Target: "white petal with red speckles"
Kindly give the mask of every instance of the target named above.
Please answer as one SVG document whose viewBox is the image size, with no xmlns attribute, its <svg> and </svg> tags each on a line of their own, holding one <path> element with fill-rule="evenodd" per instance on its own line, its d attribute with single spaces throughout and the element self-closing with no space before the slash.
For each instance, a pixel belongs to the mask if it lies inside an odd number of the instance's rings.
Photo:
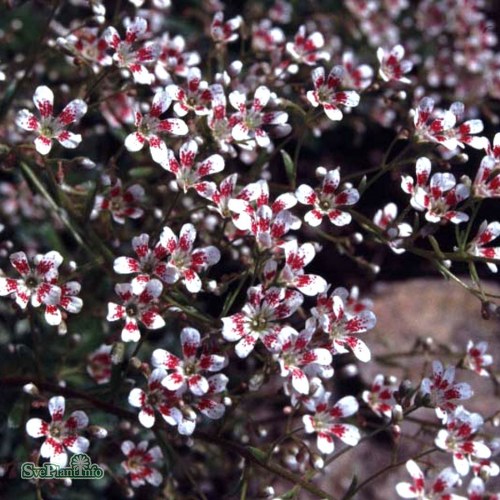
<svg viewBox="0 0 500 500">
<path fill-rule="evenodd" d="M 32 418 L 26 422 L 26 431 L 28 435 L 34 438 L 38 438 L 47 435 L 49 428 L 49 424 L 48 424 L 39 418 Z"/>
<path fill-rule="evenodd" d="M 207 398 L 203 398 L 198 404 L 199 409 L 203 414 L 209 418 L 216 420 L 222 418 L 225 412 L 225 406 L 221 403 L 216 402 Z"/>
<path fill-rule="evenodd" d="M 142 313 L 140 319 L 147 328 L 152 330 L 157 329 L 163 328 L 166 324 L 164 319 L 162 318 L 160 314 L 156 312 L 151 310 L 147 310 Z M 122 337 L 123 340 L 123 334 Z"/>
<path fill-rule="evenodd" d="M 45 155 L 49 153 L 52 147 L 52 141 L 51 139 L 44 136 L 39 136 L 34 141 L 37 152 L 43 155 Z"/>
<path fill-rule="evenodd" d="M 37 118 L 31 113 L 27 109 L 23 109 L 18 112 L 16 116 L 16 121 L 15 119 L 17 125 L 25 130 L 30 131 L 35 131 L 40 128 L 40 124 Z"/>
<path fill-rule="evenodd" d="M 226 390 L 227 384 L 229 380 L 227 376 L 223 374 L 216 374 L 208 377 L 209 391 L 210 394 L 218 394 Z"/>
<path fill-rule="evenodd" d="M 291 370 L 292 384 L 293 387 L 298 393 L 303 394 L 308 394 L 309 390 L 309 380 L 305 374 L 300 368 L 295 368 Z"/>
<path fill-rule="evenodd" d="M 136 273 L 140 271 L 140 267 L 139 262 L 135 259 L 128 257 L 123 256 L 115 259 L 113 265 L 113 269 L 115 273 L 124 274 Z"/>
<path fill-rule="evenodd" d="M 235 141 L 240 141 L 242 142 L 247 140 L 250 138 L 248 126 L 243 122 L 238 122 L 240 123 L 235 124 L 232 129 L 232 136 Z"/>
<path fill-rule="evenodd" d="M 196 237 L 196 230 L 192 224 L 188 223 L 183 225 L 180 232 L 178 244 L 180 249 L 185 252 L 190 252 L 192 248 L 194 241 Z"/>
<path fill-rule="evenodd" d="M 53 107 L 54 95 L 51 89 L 46 86 L 39 86 L 35 91 L 33 99 L 35 105 L 39 111 L 42 118 L 47 118 L 52 116 L 53 112 Z"/>
<path fill-rule="evenodd" d="M 124 143 L 126 149 L 131 152 L 136 152 L 141 150 L 144 146 L 146 140 L 144 136 L 140 132 L 135 132 L 128 135 L 125 140 Z"/>
<path fill-rule="evenodd" d="M 160 90 L 155 95 L 152 102 L 152 106 L 150 112 L 150 116 L 158 117 L 168 110 L 171 104 L 172 99 L 168 92 L 168 88 L 164 91 Z"/>
<path fill-rule="evenodd" d="M 168 162 L 168 150 L 166 145 L 164 141 L 155 135 L 150 135 L 148 139 L 149 141 L 150 151 L 153 161 L 162 165 Z"/>
<path fill-rule="evenodd" d="M 238 91 L 234 91 L 230 93 L 228 97 L 229 101 L 234 108 L 239 111 L 246 106 L 246 96 L 240 92 Z"/>
<path fill-rule="evenodd" d="M 0 296 L 4 296 L 8 295 L 17 291 L 18 287 L 18 281 L 14 279 L 8 278 L 0 277 Z"/>
<path fill-rule="evenodd" d="M 188 269 L 182 273 L 184 278 L 184 283 L 187 289 L 191 293 L 198 293 L 202 287 L 202 283 L 200 278 L 197 273 L 192 270 L 193 269 Z"/>
<path fill-rule="evenodd" d="M 332 412 L 336 418 L 344 417 L 348 417 L 356 413 L 359 409 L 359 405 L 356 399 L 352 396 L 345 396 L 336 403 L 332 409 Z"/>
<path fill-rule="evenodd" d="M 240 358 L 245 358 L 252 352 L 254 348 L 258 338 L 258 334 L 252 332 L 252 333 L 246 335 L 236 344 L 235 349 L 236 355 Z"/>
<path fill-rule="evenodd" d="M 197 171 L 200 176 L 201 177 L 223 171 L 225 166 L 225 162 L 222 156 L 218 154 L 214 154 L 205 160 L 198 166 Z"/>
<path fill-rule="evenodd" d="M 254 131 L 255 135 L 255 140 L 258 145 L 262 148 L 267 148 L 271 143 L 269 136 L 264 130 L 259 128 Z"/>
<path fill-rule="evenodd" d="M 184 358 L 194 357 L 197 349 L 200 345 L 200 335 L 199 331 L 194 328 L 189 327 L 185 327 L 182 331 L 180 337 Z"/>
<path fill-rule="evenodd" d="M 78 454 L 79 453 L 83 453 L 87 452 L 90 443 L 88 439 L 84 437 L 80 436 L 77 436 L 74 440 L 72 444 L 67 446 L 68 449 L 74 453 Z"/>
<path fill-rule="evenodd" d="M 79 134 L 75 134 L 71 132 L 64 130 L 58 134 L 55 138 L 63 147 L 70 149 L 76 148 L 80 144 L 82 140 L 82 136 Z"/>
<path fill-rule="evenodd" d="M 106 317 L 107 321 L 114 321 L 122 318 L 125 314 L 125 307 L 121 305 L 114 303 L 108 303 L 108 312 Z"/>
<path fill-rule="evenodd" d="M 237 314 L 228 317 L 220 318 L 223 323 L 222 335 L 225 340 L 232 341 L 236 341 L 240 339 L 246 332 L 246 328 L 242 325 L 244 325 L 245 315 L 242 313 L 235 313 Z"/>
<path fill-rule="evenodd" d="M 53 421 L 56 420 L 61 420 L 64 414 L 65 410 L 65 398 L 62 396 L 54 396 L 49 400 L 48 409 Z"/>
<path fill-rule="evenodd" d="M 145 85 L 151 85 L 154 80 L 154 75 L 149 72 L 146 67 L 141 64 L 130 64 L 129 68 L 132 74 L 134 81 L 137 83 Z"/>
<path fill-rule="evenodd" d="M 325 279 L 318 275 L 307 274 L 309 275 L 300 275 L 296 277 L 294 281 L 294 285 L 304 294 L 308 296 L 314 296 L 325 291 L 327 286 L 327 283 Z"/>
<path fill-rule="evenodd" d="M 45 320 L 49 325 L 54 326 L 60 325 L 62 320 L 62 317 L 60 309 L 55 305 L 47 305 L 45 311 L 45 315 L 44 313 Z"/>
<path fill-rule="evenodd" d="M 103 32 L 103 37 L 109 46 L 115 49 L 117 48 L 117 47 L 120 43 L 120 37 L 117 31 L 114 27 L 110 26 Z"/>
<path fill-rule="evenodd" d="M 317 200 L 317 195 L 313 189 L 313 188 L 306 184 L 301 184 L 295 192 L 295 196 L 298 201 L 303 204 L 308 205 L 313 205 Z"/>
<path fill-rule="evenodd" d="M 343 116 L 343 114 L 339 108 L 332 104 L 328 103 L 322 103 L 323 105 L 324 111 L 326 115 L 330 120 L 334 121 L 338 121 L 342 120 Z"/>
<path fill-rule="evenodd" d="M 334 442 L 332 436 L 326 432 L 318 432 L 317 439 L 317 447 L 319 451 L 325 454 L 331 454 L 334 450 Z"/>
<path fill-rule="evenodd" d="M 67 464 L 68 457 L 64 449 L 60 443 L 53 439 L 47 439 L 42 445 L 40 451 L 41 456 L 45 458 L 50 458 L 50 463 L 57 465 L 60 467 L 65 467 Z"/>
<path fill-rule="evenodd" d="M 342 210 L 333 209 L 328 212 L 328 218 L 332 224 L 333 224 L 340 227 L 347 225 L 352 221 L 352 217 L 349 213 L 341 211 Z"/>
<path fill-rule="evenodd" d="M 313 227 L 316 227 L 320 225 L 323 219 L 323 214 L 318 210 L 312 210 L 308 212 L 307 212 L 304 217 L 304 221 L 308 224 Z"/>
<path fill-rule="evenodd" d="M 345 443 L 350 446 L 356 446 L 361 438 L 359 429 L 352 425 L 348 424 L 335 424 L 329 428 L 329 431 L 336 436 Z"/>
<path fill-rule="evenodd" d="M 209 389 L 208 380 L 207 382 L 206 378 L 200 375 L 194 375 L 188 378 L 188 386 L 190 390 L 193 394 L 197 396 L 201 396 L 207 393 Z"/>
<path fill-rule="evenodd" d="M 121 334 L 121 338 L 123 342 L 138 342 L 140 339 L 140 331 L 138 327 L 136 319 L 128 319 L 125 324 L 122 330 Z"/>
<path fill-rule="evenodd" d="M 162 380 L 161 384 L 169 390 L 172 391 L 176 391 L 184 385 L 185 381 L 185 376 L 180 373 L 175 372 L 168 375 Z"/>
<path fill-rule="evenodd" d="M 371 353 L 367 345 L 361 340 L 355 337 L 349 337 L 345 340 L 351 350 L 358 360 L 363 362 L 367 362 L 371 360 Z"/>
<path fill-rule="evenodd" d="M 151 362 L 154 367 L 161 367 L 167 369 L 174 369 L 178 367 L 181 363 L 180 358 L 163 349 L 157 349 L 152 353 Z"/>
<path fill-rule="evenodd" d="M 56 120 L 56 122 L 59 126 L 64 127 L 69 125 L 80 120 L 87 112 L 87 105 L 82 99 L 76 99 L 67 104 Z"/>
<path fill-rule="evenodd" d="M 86 413 L 80 410 L 75 410 L 77 411 L 72 412 L 70 416 L 66 422 L 66 426 L 78 429 L 83 429 L 87 427 L 89 423 L 89 419 Z"/>
<path fill-rule="evenodd" d="M 135 407 L 141 408 L 146 397 L 144 391 L 138 388 L 133 388 L 129 394 L 128 399 L 129 404 Z"/>
<path fill-rule="evenodd" d="M 177 118 L 169 118 L 162 121 L 159 127 L 159 131 L 167 132 L 174 135 L 178 136 L 182 136 L 186 135 L 189 131 L 187 124 L 182 120 Z"/>
<path fill-rule="evenodd" d="M 140 411 L 138 417 L 140 423 L 146 428 L 150 428 L 154 425 L 155 421 L 155 416 L 154 412 L 151 408 L 147 408 Z"/>
<path fill-rule="evenodd" d="M 457 453 L 453 453 L 453 464 L 456 470 L 461 476 L 467 476 L 470 470 L 470 465 L 469 460 L 465 455 Z"/>
<path fill-rule="evenodd" d="M 265 86 L 259 86 L 256 90 L 254 96 L 254 100 L 253 107 L 258 108 L 262 108 L 266 106 L 270 98 L 270 90 Z"/>
</svg>

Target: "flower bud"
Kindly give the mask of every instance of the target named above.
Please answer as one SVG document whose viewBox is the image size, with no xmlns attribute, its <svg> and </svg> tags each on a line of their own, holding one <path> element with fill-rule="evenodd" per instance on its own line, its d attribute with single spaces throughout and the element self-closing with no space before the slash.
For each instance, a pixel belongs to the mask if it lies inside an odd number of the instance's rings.
<svg viewBox="0 0 500 500">
<path fill-rule="evenodd" d="M 311 457 L 311 459 L 312 465 L 315 470 L 320 471 L 324 468 L 325 465 L 324 460 L 321 456 L 313 453 Z"/>
<path fill-rule="evenodd" d="M 107 429 L 97 425 L 90 425 L 87 430 L 94 437 L 99 438 L 97 439 L 102 439 L 107 437 L 108 433 Z"/>
<path fill-rule="evenodd" d="M 28 383 L 23 386 L 23 391 L 27 394 L 34 396 L 38 396 L 39 394 L 39 390 L 36 385 L 32 383 Z"/>
</svg>

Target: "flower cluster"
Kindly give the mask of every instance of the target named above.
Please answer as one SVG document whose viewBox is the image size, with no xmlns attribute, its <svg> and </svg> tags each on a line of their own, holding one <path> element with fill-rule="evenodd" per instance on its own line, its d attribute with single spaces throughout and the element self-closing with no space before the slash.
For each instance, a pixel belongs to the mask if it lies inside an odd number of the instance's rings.
<svg viewBox="0 0 500 500">
<path fill-rule="evenodd" d="M 36 13 L 12 3 L 0 33 L 0 171 L 0 334 L 5 372 L 0 382 L 7 390 L 0 409 L 7 423 L 0 474 L 9 477 L 7 496 L 65 497 L 83 495 L 81 482 L 37 477 L 31 482 L 14 479 L 17 461 L 32 462 L 33 470 L 53 471 L 72 463 L 68 453 L 87 454 L 105 470 L 106 481 L 93 481 L 85 495 L 130 497 L 141 487 L 140 497 L 277 498 L 311 494 L 317 498 L 361 497 L 379 489 L 372 481 L 393 480 L 386 472 L 405 463 L 410 479 L 395 482 L 399 497 L 424 499 L 497 498 L 491 478 L 500 474 L 494 458 L 499 446 L 494 434 L 498 416 L 483 405 L 464 407 L 473 396 L 493 399 L 497 381 L 495 326 L 500 310 L 498 289 L 482 277 L 499 265 L 500 134 L 496 112 L 500 89 L 500 59 L 491 8 L 483 0 L 347 0 L 330 9 L 320 2 L 203 0 L 192 6 L 165 0 L 114 2 L 73 0 L 66 5 L 38 1 Z M 409 297 L 394 335 L 383 323 L 396 317 L 380 296 L 393 303 L 393 282 L 436 271 L 464 289 L 486 321 L 466 328 L 452 324 L 461 339 L 443 339 L 442 324 L 434 322 L 423 337 L 410 338 L 412 312 L 426 318 L 427 307 L 437 307 L 443 322 L 453 320 L 454 301 L 445 300 L 448 310 L 427 296 Z M 392 459 L 361 465 L 347 492 L 337 459 L 361 443 L 371 451 L 373 435 L 391 444 Z M 318 478 L 321 470 L 333 481 L 324 492 Z M 67 104 L 58 115 L 54 110 L 54 94 Z M 282 492 L 282 479 L 295 484 Z M 43 21 L 43 29 L 27 30 Z"/>
</svg>

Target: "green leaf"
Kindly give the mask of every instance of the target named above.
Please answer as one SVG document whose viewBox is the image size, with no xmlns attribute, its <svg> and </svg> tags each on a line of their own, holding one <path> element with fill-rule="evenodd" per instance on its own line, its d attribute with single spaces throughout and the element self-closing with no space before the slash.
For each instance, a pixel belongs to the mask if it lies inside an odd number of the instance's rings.
<svg viewBox="0 0 500 500">
<path fill-rule="evenodd" d="M 248 446 L 247 449 L 255 458 L 261 462 L 265 462 L 267 459 L 267 454 L 258 448 Z"/>
<path fill-rule="evenodd" d="M 132 179 L 150 177 L 157 172 L 157 169 L 148 166 L 144 166 L 142 167 L 136 167 L 129 170 L 129 175 Z"/>
<path fill-rule="evenodd" d="M 296 184 L 296 178 L 295 180 L 296 174 L 296 170 L 293 161 L 290 156 L 285 150 L 281 150 L 280 152 L 282 156 L 285 168 L 285 171 L 290 184 L 294 189 Z"/>
<path fill-rule="evenodd" d="M 358 479 L 356 475 L 354 475 L 350 485 L 344 496 L 343 495 L 342 500 L 348 500 L 353 497 L 356 491 L 358 483 Z"/>
</svg>

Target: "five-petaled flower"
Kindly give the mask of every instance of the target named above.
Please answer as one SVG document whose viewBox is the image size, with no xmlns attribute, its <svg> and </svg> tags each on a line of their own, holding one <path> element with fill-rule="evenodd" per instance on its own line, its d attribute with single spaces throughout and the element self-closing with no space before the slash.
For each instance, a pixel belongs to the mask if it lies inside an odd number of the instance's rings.
<svg viewBox="0 0 500 500">
<path fill-rule="evenodd" d="M 131 285 L 133 293 L 140 295 L 151 278 L 152 275 L 164 280 L 166 277 L 166 259 L 168 255 L 168 249 L 159 241 L 152 250 L 148 247 L 150 238 L 148 234 L 142 234 L 132 239 L 132 247 L 137 256 L 137 259 L 131 257 L 123 256 L 119 257 L 114 260 L 113 267 L 115 272 L 121 274 L 132 274 L 139 273 L 131 280 Z"/>
<path fill-rule="evenodd" d="M 327 77 L 325 79 L 325 71 L 323 67 L 317 67 L 311 73 L 314 89 L 307 92 L 307 98 L 313 107 L 322 106 L 328 118 L 333 121 L 339 121 L 343 118 L 343 114 L 338 105 L 349 107 L 354 107 L 358 105 L 360 100 L 359 94 L 353 90 L 339 90 L 343 82 L 345 71 L 342 66 L 334 66 Z"/>
<path fill-rule="evenodd" d="M 422 393 L 430 398 L 430 403 L 435 407 L 437 416 L 446 424 L 449 413 L 454 411 L 457 407 L 457 401 L 469 399 L 474 394 L 469 384 L 465 383 L 454 383 L 455 373 L 455 367 L 450 365 L 445 369 L 440 361 L 436 360 L 432 362 L 432 376 L 429 378 L 423 378 L 420 389 Z"/>
<path fill-rule="evenodd" d="M 197 189 L 197 184 L 203 177 L 220 172 L 224 169 L 225 163 L 223 157 L 218 154 L 214 154 L 199 163 L 194 162 L 198 151 L 198 145 L 194 140 L 190 140 L 182 145 L 179 150 L 179 161 L 175 156 L 174 151 L 168 150 L 168 156 L 165 162 L 162 162 L 162 167 L 169 171 L 175 175 L 178 186 L 186 192 L 189 188 L 193 188 Z"/>
<path fill-rule="evenodd" d="M 123 303 L 119 304 L 108 302 L 107 321 L 115 321 L 119 319 L 125 319 L 125 324 L 121 333 L 121 337 L 124 342 L 135 342 L 139 341 L 141 335 L 138 324 L 139 321 L 149 329 L 157 329 L 161 328 L 165 325 L 165 321 L 158 312 L 157 301 L 163 290 L 163 285 L 158 279 L 152 279 L 146 283 L 143 290 L 138 294 L 133 291 L 132 286 L 128 283 L 124 283 L 116 284 L 115 291 L 120 297 Z"/>
<path fill-rule="evenodd" d="M 147 483 L 157 487 L 162 483 L 163 477 L 161 473 L 152 466 L 162 459 L 163 455 L 159 446 L 154 446 L 148 450 L 149 445 L 148 441 L 142 441 L 136 446 L 132 441 L 126 440 L 121 445 L 121 450 L 127 459 L 121 462 L 121 466 L 130 477 L 132 487 L 136 487 L 141 486 Z"/>
<path fill-rule="evenodd" d="M 213 40 L 218 43 L 229 43 L 237 40 L 239 36 L 237 32 L 242 23 L 242 16 L 237 16 L 224 22 L 224 13 L 220 11 L 215 13 L 210 29 L 210 33 Z"/>
<path fill-rule="evenodd" d="M 412 483 L 405 482 L 401 482 L 396 485 L 396 491 L 399 496 L 403 498 L 411 498 L 431 500 L 449 500 L 453 499 L 458 500 L 464 498 L 450 493 L 459 481 L 459 475 L 451 468 L 446 468 L 437 475 L 429 486 L 426 486 L 426 482 L 424 474 L 415 461 L 410 460 L 405 464 L 408 472 L 412 478 Z"/>
<path fill-rule="evenodd" d="M 158 134 L 163 133 L 169 133 L 176 136 L 182 136 L 188 134 L 188 128 L 185 122 L 178 118 L 174 118 L 160 119 L 160 116 L 167 111 L 172 101 L 171 97 L 164 91 L 159 91 L 154 96 L 151 109 L 149 113 L 145 115 L 138 111 L 135 112 L 135 124 L 137 131 L 130 134 L 125 138 L 124 144 L 127 150 L 133 152 L 141 150 L 146 142 L 148 141 L 152 158 L 154 161 L 161 164 L 167 161 L 168 157 L 167 152 L 167 147 L 165 143 Z"/>
<path fill-rule="evenodd" d="M 294 37 L 294 41 L 286 43 L 286 50 L 292 57 L 294 61 L 311 66 L 315 65 L 320 60 L 324 60 L 328 61 L 331 58 L 329 52 L 325 50 L 321 50 L 325 44 L 323 35 L 317 30 L 306 37 L 306 25 L 301 25 Z"/>
<path fill-rule="evenodd" d="M 313 400 L 306 405 L 309 411 L 314 411 L 313 415 L 307 414 L 302 417 L 303 422 L 306 433 L 317 433 L 317 446 L 318 450 L 325 454 L 331 454 L 334 450 L 334 442 L 333 438 L 336 437 L 350 446 L 356 446 L 360 438 L 360 432 L 354 425 L 342 423 L 338 419 L 349 417 L 355 414 L 358 410 L 359 406 L 356 400 L 353 396 L 346 396 L 333 405 L 330 404 L 331 393 L 325 391 L 317 401 Z"/>
<path fill-rule="evenodd" d="M 456 470 L 461 476 L 466 476 L 469 472 L 471 464 L 473 458 L 480 459 L 488 459 L 491 455 L 491 451 L 485 443 L 481 440 L 475 439 L 475 434 L 482 426 L 484 422 L 480 414 L 467 411 L 461 406 L 457 406 L 449 416 L 445 428 L 438 431 L 435 441 L 437 447 L 453 455 L 453 463 Z"/>
<path fill-rule="evenodd" d="M 314 320 L 310 319 L 306 323 L 306 327 L 299 333 L 291 329 L 287 334 L 286 338 L 283 342 L 281 348 L 281 352 L 274 355 L 274 359 L 279 362 L 281 377 L 285 377 L 291 381 L 291 385 L 294 390 L 301 394 L 308 394 L 310 386 L 308 372 L 316 365 L 320 365 L 320 367 L 328 367 L 332 361 L 331 353 L 325 348 L 308 346 L 316 329 Z"/>
<path fill-rule="evenodd" d="M 383 235 L 386 240 L 388 245 L 394 253 L 399 254 L 404 253 L 405 249 L 401 247 L 404 243 L 404 239 L 408 237 L 412 234 L 412 227 L 406 223 L 397 223 L 398 207 L 392 202 L 386 205 L 381 209 L 378 210 L 375 215 L 373 221 L 379 228 L 383 230 Z"/>
<path fill-rule="evenodd" d="M 108 44 L 115 52 L 112 59 L 117 63 L 119 67 L 128 69 L 132 74 L 135 82 L 142 84 L 150 85 L 154 80 L 154 75 L 149 72 L 145 65 L 153 63 L 157 60 L 160 55 L 161 49 L 160 45 L 156 43 L 145 43 L 135 51 L 134 45 L 145 36 L 148 27 L 147 22 L 144 18 L 136 17 L 126 29 L 125 41 L 121 39 L 117 31 L 114 27 L 110 26 L 104 31 L 103 36 Z"/>
<path fill-rule="evenodd" d="M 403 45 L 396 45 L 389 51 L 387 51 L 382 48 L 378 48 L 377 55 L 380 64 L 379 73 L 380 77 L 385 81 L 398 81 L 402 83 L 411 83 L 410 79 L 404 76 L 407 73 L 411 71 L 413 64 L 410 60 L 404 60 L 405 51 Z"/>
<path fill-rule="evenodd" d="M 291 327 L 284 325 L 281 321 L 291 316 L 303 302 L 303 295 L 296 291 L 282 288 L 272 287 L 266 290 L 260 285 L 249 289 L 247 293 L 248 301 L 241 311 L 231 316 L 222 318 L 223 325 L 222 334 L 225 340 L 232 342 L 237 341 L 235 350 L 238 357 L 245 358 L 252 352 L 259 339 L 263 342 L 267 349 L 273 352 L 279 351 L 284 338 L 290 330 L 295 331 Z"/>
<path fill-rule="evenodd" d="M 94 207 L 91 214 L 91 218 L 94 219 L 98 217 L 100 213 L 109 211 L 114 221 L 119 224 L 124 224 L 126 218 L 136 219 L 142 217 L 144 210 L 139 206 L 143 200 L 145 193 L 144 188 L 138 184 L 134 184 L 123 190 L 121 179 L 117 178 L 113 185 L 111 185 L 105 194 L 98 194 L 95 199 Z M 110 179 L 106 179 L 106 182 L 110 183 Z"/>
<path fill-rule="evenodd" d="M 179 403 L 179 399 L 175 392 L 168 390 L 161 383 L 168 373 L 162 368 L 155 368 L 149 376 L 146 391 L 139 388 L 133 388 L 129 394 L 128 401 L 130 405 L 140 409 L 138 417 L 140 423 L 147 428 L 151 428 L 154 424 L 156 419 L 155 414 L 156 409 L 165 421 L 170 425 L 175 426 L 182 421 L 182 413 L 177 407 Z"/>
<path fill-rule="evenodd" d="M 65 409 L 65 398 L 61 396 L 54 396 L 49 401 L 48 406 L 52 421 L 48 423 L 38 418 L 33 418 L 27 421 L 26 426 L 26 432 L 32 437 L 37 438 L 44 437 L 46 438 L 40 449 L 41 456 L 45 458 L 50 458 L 50 462 L 64 468 L 68 460 L 66 449 L 74 453 L 84 453 L 88 450 L 89 442 L 87 438 L 79 435 L 81 431 L 87 428 L 89 421 L 87 416 L 84 412 L 79 410 L 72 412 L 68 419 L 63 420 Z"/>
<path fill-rule="evenodd" d="M 483 221 L 478 230 L 476 235 L 467 246 L 467 252 L 472 255 L 485 258 L 491 260 L 500 260 L 500 247 L 485 246 L 500 236 L 500 222 L 496 221 L 489 223 L 487 221 Z M 487 262 L 487 265 L 492 272 L 497 272 L 497 265 L 493 262 Z"/>
<path fill-rule="evenodd" d="M 60 302 L 61 298 L 61 288 L 57 285 L 58 273 L 58 269 L 64 258 L 56 251 L 51 251 L 43 255 L 42 254 L 35 256 L 34 261 L 35 267 L 32 269 L 24 252 L 17 252 L 10 255 L 10 260 L 12 265 L 22 277 L 19 279 L 0 277 L 0 296 L 13 295 L 17 304 L 24 310 L 31 298 L 32 307 L 39 307 L 41 304 L 57 306 Z M 49 316 L 53 310 L 49 310 Z"/>
<path fill-rule="evenodd" d="M 268 112 L 264 112 L 263 109 L 268 103 L 271 97 L 271 92 L 266 86 L 259 86 L 255 91 L 254 98 L 250 107 L 251 108 L 247 108 L 247 100 L 246 95 L 236 90 L 229 95 L 229 100 L 231 104 L 238 112 L 233 119 L 236 121 L 232 129 L 232 135 L 235 141 L 242 143 L 250 143 L 254 140 L 259 147 L 266 148 L 271 144 L 270 138 L 264 127 L 271 125 L 276 126 L 280 136 L 286 135 L 291 130 L 290 126 L 286 123 L 288 119 L 288 114 L 282 111 Z"/>
<path fill-rule="evenodd" d="M 315 191 L 309 185 L 305 184 L 300 185 L 297 189 L 295 195 L 298 201 L 305 205 L 312 205 L 314 208 L 305 214 L 304 219 L 308 224 L 314 227 L 319 225 L 322 221 L 325 214 L 333 225 L 340 226 L 344 226 L 350 223 L 352 219 L 350 214 L 339 209 L 338 207 L 353 205 L 359 200 L 359 193 L 355 188 L 348 186 L 343 189 L 339 189 L 340 179 L 340 168 L 328 171 L 323 180 L 320 188 Z"/>
<path fill-rule="evenodd" d="M 209 106 L 212 100 L 212 93 L 207 82 L 202 80 L 200 68 L 193 67 L 188 69 L 186 87 L 173 84 L 167 86 L 166 91 L 171 98 L 176 101 L 174 105 L 174 111 L 179 116 L 183 116 L 187 115 L 189 111 L 193 111 L 197 115 L 201 116 L 209 114 Z"/>
<path fill-rule="evenodd" d="M 381 417 L 384 417 L 391 420 L 393 407 L 397 404 L 394 398 L 394 393 L 398 388 L 395 377 L 386 377 L 382 374 L 378 374 L 374 379 L 369 390 L 363 391 L 362 396 L 363 401 L 371 408 L 374 413 Z"/>
<path fill-rule="evenodd" d="M 73 123 L 78 121 L 84 116 L 87 111 L 87 105 L 82 99 L 76 99 L 67 104 L 58 117 L 53 117 L 53 106 L 54 96 L 52 91 L 47 86 L 39 86 L 36 90 L 33 98 L 35 105 L 39 111 L 40 115 L 40 120 L 26 109 L 19 111 L 16 117 L 16 124 L 25 130 L 38 132 L 39 136 L 34 140 L 36 149 L 41 155 L 47 155 L 50 151 L 52 147 L 52 139 L 57 140 L 63 147 L 71 149 L 76 148 L 80 143 L 82 139 L 81 135 L 70 132 L 66 128 Z"/>
<path fill-rule="evenodd" d="M 478 119 L 469 120 L 457 126 L 457 120 L 463 116 L 464 112 L 464 105 L 460 102 L 454 102 L 449 109 L 444 111 L 440 110 L 434 111 L 434 99 L 427 97 L 423 97 L 420 101 L 414 113 L 414 121 L 416 137 L 423 142 L 434 142 L 439 144 L 452 151 L 459 147 L 463 148 L 465 144 L 469 145 L 475 149 L 486 149 L 489 143 L 485 137 L 473 135 L 480 133 L 483 129 L 483 122 Z"/>
<path fill-rule="evenodd" d="M 355 313 L 350 313 L 346 306 L 346 298 L 344 294 L 345 289 L 340 288 L 333 291 L 333 292 L 328 298 L 324 293 L 318 296 L 318 306 L 311 310 L 319 325 L 329 338 L 327 346 L 334 355 L 345 353 L 352 351 L 356 358 L 363 362 L 368 362 L 371 358 L 371 354 L 369 348 L 363 341 L 356 337 L 357 334 L 362 333 L 375 327 L 376 321 L 376 315 L 371 311 L 366 309 Z"/>
<path fill-rule="evenodd" d="M 443 223 L 450 222 L 457 224 L 468 221 L 469 217 L 466 213 L 456 210 L 457 205 L 469 197 L 470 191 L 466 185 L 461 183 L 457 184 L 454 175 L 448 172 L 434 174 L 430 178 L 431 167 L 431 163 L 429 159 L 425 157 L 420 157 L 416 163 L 416 182 L 411 176 L 402 176 L 402 180 L 401 187 L 403 191 L 411 195 L 410 203 L 415 210 L 421 211 L 425 211 L 425 218 L 428 222 L 437 223 Z"/>
<path fill-rule="evenodd" d="M 210 246 L 194 250 L 193 247 L 196 236 L 196 230 L 192 224 L 184 224 L 181 229 L 178 238 L 168 226 L 164 227 L 160 239 L 161 244 L 166 248 L 169 254 L 169 258 L 164 272 L 161 277 L 166 283 L 171 284 L 175 283 L 181 278 L 189 292 L 194 293 L 198 293 L 202 287 L 202 282 L 199 276 L 200 272 L 219 262 L 220 258 L 220 251 L 214 246 Z"/>
<path fill-rule="evenodd" d="M 226 358 L 220 355 L 203 353 L 198 357 L 197 352 L 201 345 L 201 340 L 200 333 L 195 328 L 187 327 L 182 330 L 180 335 L 183 355 L 183 360 L 167 351 L 163 349 L 157 349 L 153 352 L 151 361 L 153 366 L 164 369 L 171 372 L 162 380 L 162 385 L 172 391 L 179 391 L 184 392 L 188 389 L 193 394 L 197 396 L 201 396 L 207 393 L 209 389 L 209 385 L 206 377 L 200 373 L 207 372 L 216 372 L 221 370 L 225 366 Z"/>
<path fill-rule="evenodd" d="M 479 375 L 485 377 L 491 376 L 486 368 L 487 367 L 493 364 L 493 356 L 487 353 L 488 347 L 488 343 L 484 341 L 475 343 L 470 340 L 467 344 L 467 349 L 466 354 L 463 360 L 463 366 L 475 372 Z"/>
<path fill-rule="evenodd" d="M 314 296 L 325 291 L 327 284 L 325 279 L 318 275 L 314 274 L 304 274 L 304 267 L 311 262 L 315 255 L 315 247 L 310 243 L 305 243 L 299 247 L 296 240 L 290 240 L 281 245 L 285 255 L 285 264 L 279 272 L 277 260 L 272 259 L 268 260 L 264 268 L 264 278 L 269 283 L 274 283 L 280 286 L 284 286 L 297 289 L 304 294 L 308 296 Z"/>
</svg>

